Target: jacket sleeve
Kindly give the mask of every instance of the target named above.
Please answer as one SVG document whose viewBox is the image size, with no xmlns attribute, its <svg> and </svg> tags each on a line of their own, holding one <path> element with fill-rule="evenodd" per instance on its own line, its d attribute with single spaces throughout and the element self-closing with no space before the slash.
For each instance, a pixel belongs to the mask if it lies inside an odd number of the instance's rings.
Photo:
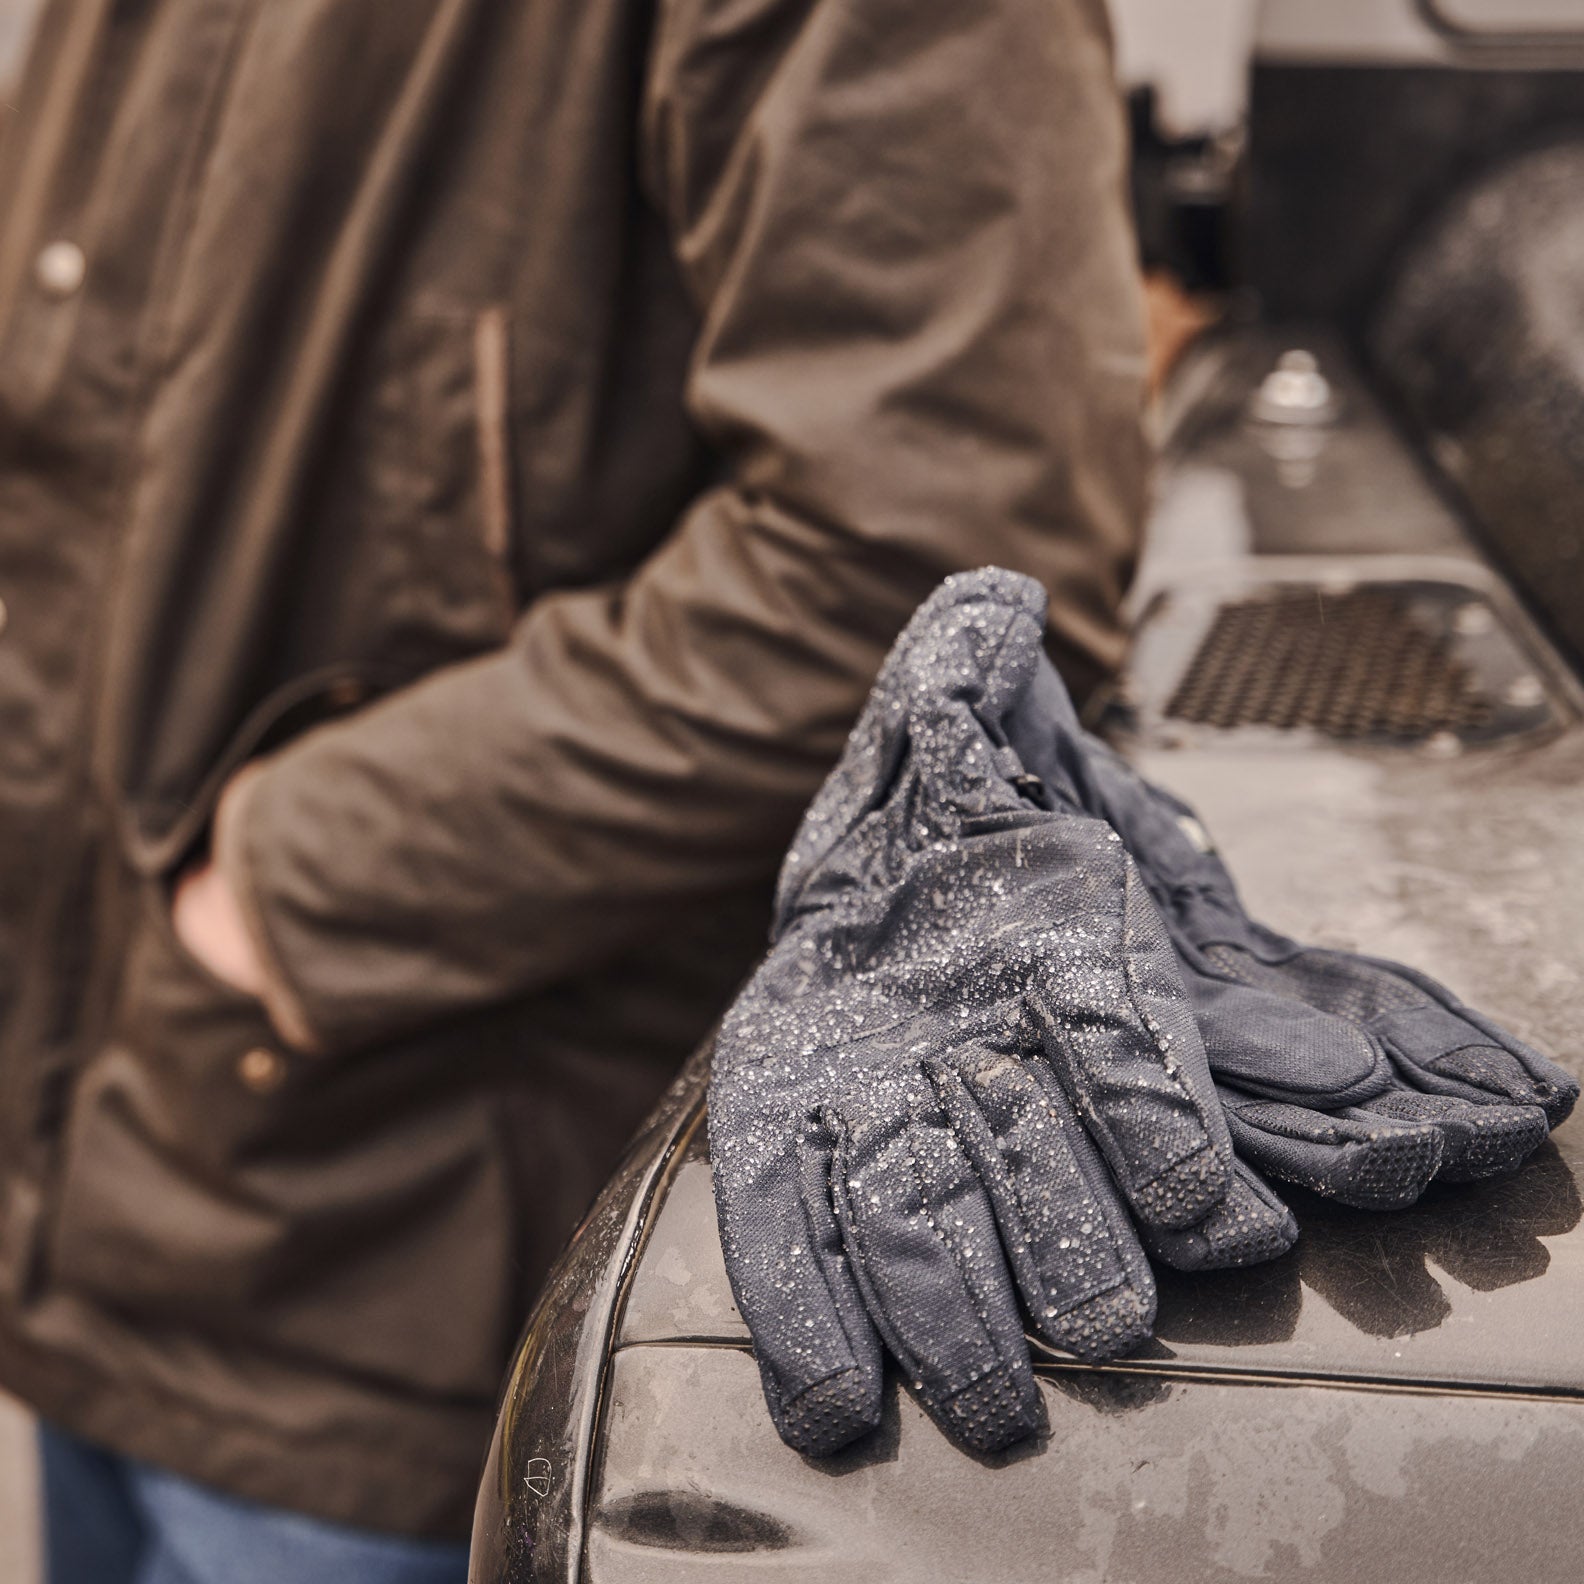
<svg viewBox="0 0 1584 1584">
<path fill-rule="evenodd" d="M 660 8 L 647 81 L 642 158 L 649 199 L 664 212 L 701 325 L 687 394 L 690 416 L 723 460 L 722 481 L 692 502 L 670 536 L 624 584 L 552 594 L 531 605 L 503 649 L 443 670 L 258 762 L 233 785 L 216 816 L 216 849 L 267 964 L 269 1010 L 284 1037 L 308 1049 L 361 1045 L 471 1007 L 542 988 L 663 928 L 669 911 L 771 873 L 800 812 L 833 759 L 890 642 L 912 609 L 946 573 L 991 562 L 1032 574 L 1051 591 L 1055 654 L 1079 683 L 1118 658 L 1117 608 L 1130 567 L 1144 488 L 1142 337 L 1132 240 L 1123 203 L 1124 147 L 1102 0 L 673 0 Z"/>
</svg>

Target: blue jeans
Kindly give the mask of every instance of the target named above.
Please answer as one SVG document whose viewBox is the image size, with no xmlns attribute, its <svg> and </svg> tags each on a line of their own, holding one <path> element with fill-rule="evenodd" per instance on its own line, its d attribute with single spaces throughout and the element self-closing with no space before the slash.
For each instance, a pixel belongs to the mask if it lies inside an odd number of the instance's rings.
<svg viewBox="0 0 1584 1584">
<path fill-rule="evenodd" d="M 468 1548 L 458 1544 L 419 1541 L 355 1529 L 243 1501 L 90 1445 L 46 1426 L 39 1431 L 44 1513 L 45 1564 L 47 1584 L 465 1584 Z"/>
</svg>

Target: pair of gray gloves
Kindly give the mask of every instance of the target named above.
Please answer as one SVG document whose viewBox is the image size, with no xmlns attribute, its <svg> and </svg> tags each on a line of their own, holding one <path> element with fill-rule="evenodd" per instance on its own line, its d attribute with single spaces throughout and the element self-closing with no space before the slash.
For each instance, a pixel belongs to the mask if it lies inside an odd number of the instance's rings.
<svg viewBox="0 0 1584 1584">
<path fill-rule="evenodd" d="M 1185 1271 L 1246 1264 L 1286 1252 L 1298 1229 L 1265 1174 L 1370 1210 L 1409 1205 L 1432 1180 L 1464 1181 L 1513 1170 L 1570 1111 L 1579 1088 L 1567 1074 L 1415 971 L 1381 960 L 1301 946 L 1250 920 L 1196 819 L 1083 730 L 1042 647 L 1045 594 L 1031 579 L 994 569 L 949 579 L 917 613 L 893 649 L 843 756 L 806 815 L 781 872 L 772 949 L 721 1025 L 710 1087 L 710 1142 L 726 1266 L 758 1358 L 770 1411 L 784 1440 L 803 1453 L 831 1453 L 880 1422 L 884 1352 L 896 1358 L 926 1410 L 963 1445 L 991 1452 L 1038 1432 L 1045 1422 L 1023 1327 L 1085 1361 L 1119 1356 L 1149 1336 L 1156 1306 L 1150 1258 Z"/>
</svg>

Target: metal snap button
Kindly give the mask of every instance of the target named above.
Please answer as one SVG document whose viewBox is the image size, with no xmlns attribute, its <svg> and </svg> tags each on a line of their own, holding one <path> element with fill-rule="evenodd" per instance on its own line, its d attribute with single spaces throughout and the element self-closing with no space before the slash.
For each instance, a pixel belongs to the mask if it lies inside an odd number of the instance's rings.
<svg viewBox="0 0 1584 1584">
<path fill-rule="evenodd" d="M 87 263 L 85 255 L 77 244 L 65 240 L 53 242 L 41 250 L 35 261 L 35 275 L 39 286 L 47 294 L 58 299 L 68 298 L 79 290 L 86 276 Z"/>
<path fill-rule="evenodd" d="M 238 1075 L 243 1084 L 256 1093 L 263 1094 L 270 1093 L 280 1086 L 286 1075 L 286 1063 L 276 1052 L 260 1047 L 251 1049 L 239 1058 L 237 1066 Z"/>
</svg>

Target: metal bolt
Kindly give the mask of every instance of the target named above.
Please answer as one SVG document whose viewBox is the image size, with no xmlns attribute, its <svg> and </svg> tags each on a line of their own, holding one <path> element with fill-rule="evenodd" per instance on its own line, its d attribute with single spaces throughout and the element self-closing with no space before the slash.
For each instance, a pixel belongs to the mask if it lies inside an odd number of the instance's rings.
<svg viewBox="0 0 1584 1584">
<path fill-rule="evenodd" d="M 1275 367 L 1262 381 L 1254 403 L 1254 416 L 1268 423 L 1314 426 L 1329 424 L 1336 416 L 1337 408 L 1331 384 L 1321 372 L 1316 357 L 1305 349 L 1292 349 L 1282 354 Z"/>
</svg>

